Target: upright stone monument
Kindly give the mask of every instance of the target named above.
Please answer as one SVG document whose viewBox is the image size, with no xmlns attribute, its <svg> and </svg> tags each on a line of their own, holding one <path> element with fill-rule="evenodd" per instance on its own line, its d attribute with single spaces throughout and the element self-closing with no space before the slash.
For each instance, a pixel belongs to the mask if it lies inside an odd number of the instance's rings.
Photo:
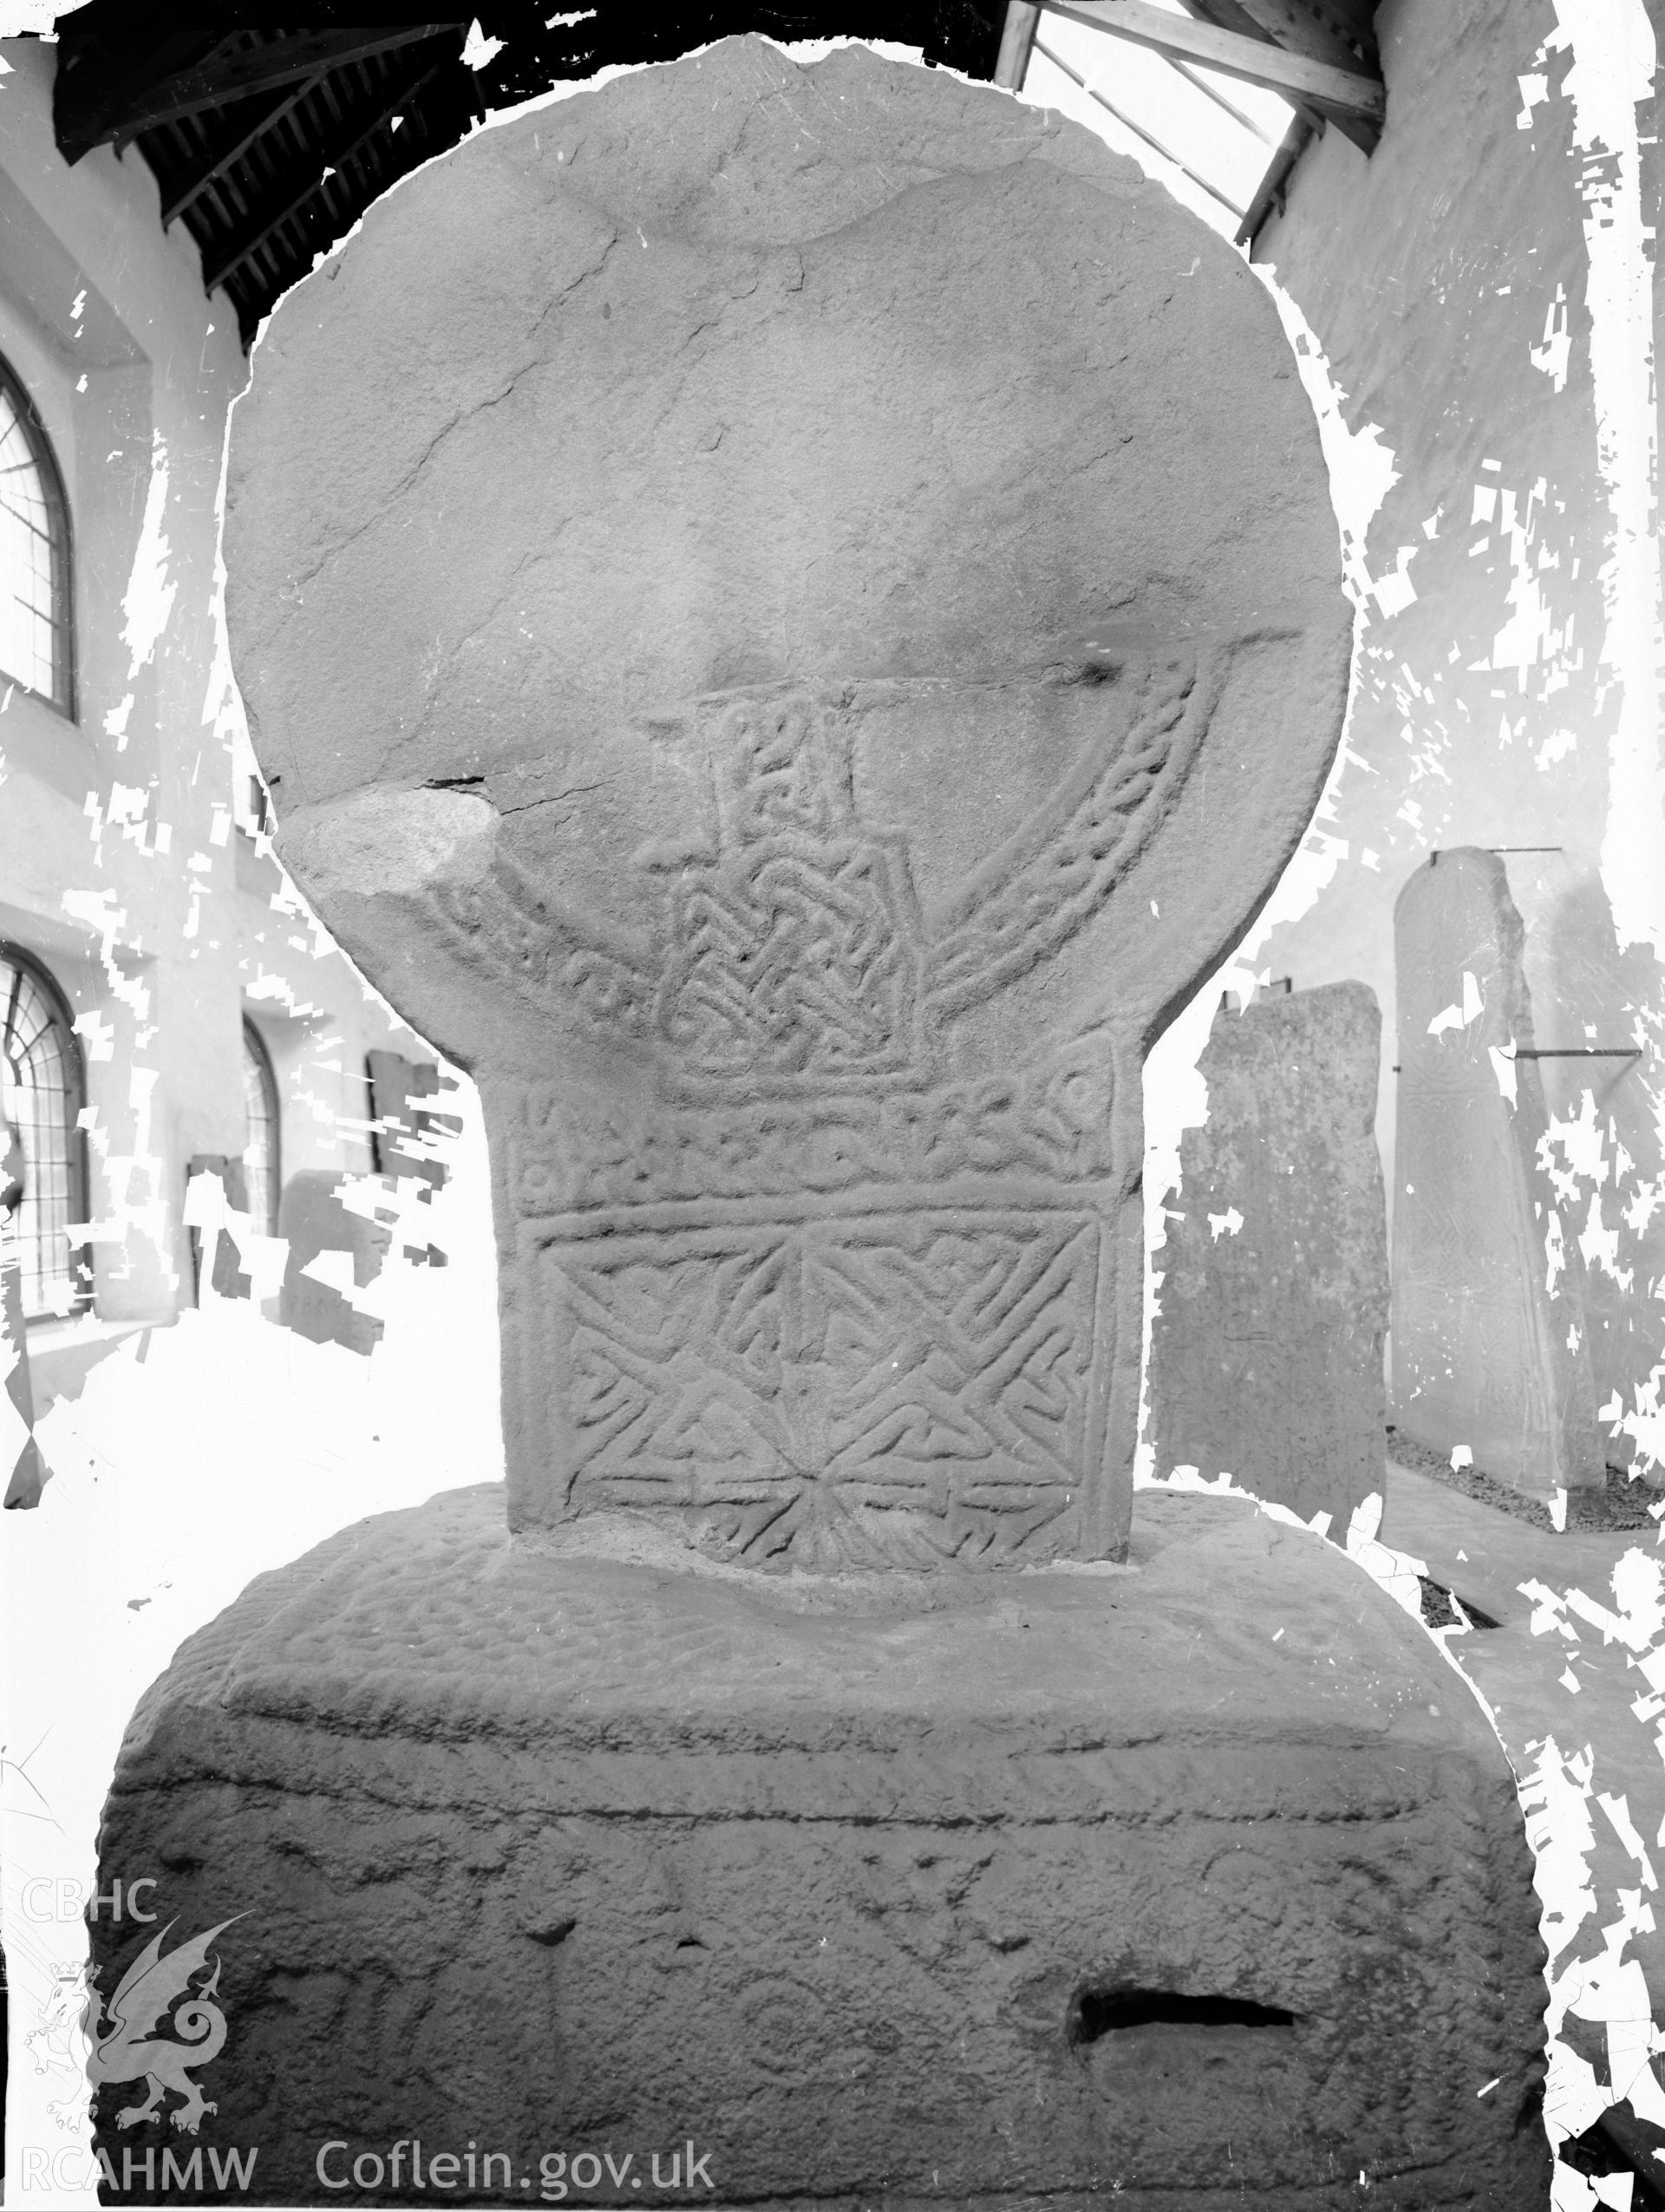
<svg viewBox="0 0 1665 2212">
<path fill-rule="evenodd" d="M 1238 932 L 1304 825 L 1344 695 L 1348 628 L 1309 406 L 1255 278 L 1082 133 L 848 56 L 813 76 L 813 129 L 792 106 L 788 64 L 735 48 L 499 130 L 394 196 L 271 327 L 234 434 L 227 521 L 228 619 L 258 750 L 278 784 L 288 864 L 366 972 L 480 1084 L 495 1163 L 512 1525 L 530 1530 L 598 1507 L 653 1514 L 714 1556 L 780 1567 L 1113 1556 L 1126 1540 L 1142 1296 L 1139 1061 L 1146 1041 Z"/>
<path fill-rule="evenodd" d="M 806 70 L 749 40 L 524 114 L 402 184 L 274 318 L 234 426 L 226 545 L 232 649 L 293 867 L 343 941 L 406 1015 L 480 1082 L 494 1164 L 510 1527 L 493 1485 L 364 1524 L 255 1587 L 182 1652 L 130 1728 L 103 1831 L 105 1864 L 167 1870 L 158 1908 L 216 1935 L 216 2130 L 263 2150 L 251 2194 L 342 2202 L 433 2186 L 637 2204 L 672 2169 L 708 2202 L 1170 2205 L 1174 2190 L 1351 2204 L 1361 2166 L 1407 2203 L 1455 2202 L 1476 2172 L 1522 2203 L 1543 2186 L 1536 1911 L 1508 1772 L 1421 1635 L 1335 1553 L 1228 1503 L 1163 1500 L 1129 1543 L 1140 1324 L 1140 1057 L 1252 914 L 1300 836 L 1340 730 L 1349 630 L 1316 436 L 1270 302 L 1223 245 L 1079 129 L 997 95 L 849 49 Z M 135 1947 L 104 1928 L 107 1989 Z"/>
<path fill-rule="evenodd" d="M 1393 1247 L 1392 1399 L 1395 1425 L 1417 1441 L 1442 1452 L 1466 1446 L 1477 1467 L 1537 1497 L 1605 1480 L 1582 1295 L 1583 1265 L 1575 1223 L 1561 1219 L 1553 1185 L 1538 1155 L 1548 1123 L 1537 1061 L 1517 1054 L 1536 1043 L 1522 958 L 1524 929 L 1500 856 L 1475 847 L 1435 853 L 1407 882 L 1394 908 L 1399 1079 Z"/>
<path fill-rule="evenodd" d="M 1159 1478 L 1190 1465 L 1207 1481 L 1229 1472 L 1244 1490 L 1289 1506 L 1306 1520 L 1327 1511 L 1334 1537 L 1344 1540 L 1355 1509 L 1386 1487 L 1383 1354 L 1389 1295 L 1382 1172 L 1374 1131 L 1380 1061 L 1381 1014 L 1374 994 L 1361 983 L 1343 982 L 1295 993 L 1261 993 L 1243 1010 L 1222 1008 L 1198 1066 L 1208 1086 L 1207 1120 L 1182 1136 L 1180 1186 L 1169 1206 L 1151 1353 L 1150 1425 Z"/>
</svg>

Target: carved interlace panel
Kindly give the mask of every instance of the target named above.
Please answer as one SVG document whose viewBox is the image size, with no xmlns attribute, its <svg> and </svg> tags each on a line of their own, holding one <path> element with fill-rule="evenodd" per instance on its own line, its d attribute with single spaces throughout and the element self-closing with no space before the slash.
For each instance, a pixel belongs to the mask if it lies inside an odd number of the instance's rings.
<svg viewBox="0 0 1665 2212">
<path fill-rule="evenodd" d="M 927 917 L 916 892 L 906 837 L 861 817 L 852 767 L 856 719 L 846 698 L 733 696 L 697 708 L 681 729 L 711 801 L 678 835 L 637 850 L 637 929 L 574 914 L 501 849 L 482 884 L 436 892 L 428 917 L 452 947 L 561 1034 L 617 1040 L 645 1076 L 597 1095 L 556 1077 L 519 1095 L 503 1166 L 518 1256 L 511 1331 L 532 1460 L 516 1475 L 531 1519 L 623 1506 L 673 1517 L 706 1549 L 769 1565 L 916 1564 L 1049 1556 L 1065 1549 L 1103 1459 L 1113 1321 L 1112 1052 L 1106 1031 L 1064 1034 L 1009 1072 L 950 1078 L 953 1025 L 1052 956 L 1099 911 L 1171 807 L 1202 739 L 1224 675 L 1224 656 L 1147 671 L 1133 710 L 1111 717 L 1041 806 Z"/>
<path fill-rule="evenodd" d="M 545 1248 L 546 1288 L 554 1315 L 560 1436 L 575 1504 L 670 1509 L 702 1540 L 757 1559 L 789 1554 L 800 1565 L 938 1563 L 946 1556 L 1015 1554 L 1070 1505 L 1103 1419 L 1094 1380 L 1101 1230 L 1094 1218 L 992 1210 L 970 1215 L 934 1211 L 631 1234 Z"/>
</svg>

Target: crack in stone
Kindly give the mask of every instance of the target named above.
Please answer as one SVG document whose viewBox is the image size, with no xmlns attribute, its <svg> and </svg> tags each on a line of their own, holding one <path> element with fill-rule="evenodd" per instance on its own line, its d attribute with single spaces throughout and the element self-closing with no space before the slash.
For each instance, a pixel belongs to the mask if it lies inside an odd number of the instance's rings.
<svg viewBox="0 0 1665 2212">
<path fill-rule="evenodd" d="M 486 793 L 500 818 L 594 793 L 605 789 L 616 778 L 604 778 L 598 782 L 569 787 L 512 806 L 505 806 Z"/>
<path fill-rule="evenodd" d="M 395 488 L 378 503 L 375 510 L 323 553 L 304 574 L 296 578 L 291 590 L 298 593 L 408 496 L 440 447 L 460 426 L 492 409 L 511 396 L 524 375 L 538 366 L 543 356 L 534 349 L 512 372 L 501 389 L 457 411 L 434 434 L 417 460 Z M 601 275 L 621 235 L 615 227 L 597 258 L 553 294 L 526 334 L 530 347 L 552 314 L 581 284 Z"/>
</svg>

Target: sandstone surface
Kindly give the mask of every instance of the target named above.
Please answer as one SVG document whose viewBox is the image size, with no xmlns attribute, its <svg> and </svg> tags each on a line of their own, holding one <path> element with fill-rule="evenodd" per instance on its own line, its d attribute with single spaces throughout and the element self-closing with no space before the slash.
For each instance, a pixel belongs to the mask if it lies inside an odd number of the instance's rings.
<svg viewBox="0 0 1665 2212">
<path fill-rule="evenodd" d="M 184 1648 L 132 1724 L 100 1845 L 106 1870 L 142 1863 L 162 1878 L 151 1902 L 179 1941 L 214 1928 L 225 2044 L 203 2072 L 202 2142 L 262 2146 L 251 2202 L 370 2202 L 373 2189 L 322 2190 L 315 2171 L 415 2137 L 434 2151 L 510 2150 L 516 2185 L 547 2154 L 708 2151 L 716 2203 L 1022 2207 L 1312 2206 L 1373 2203 L 1518 2211 L 1548 2197 L 1539 2094 L 1543 1981 L 1531 1862 L 1505 1760 L 1482 1714 L 1420 1628 L 1336 1550 L 1238 1501 L 1140 1495 L 1131 1563 L 991 1576 L 758 1575 L 689 1557 L 650 1526 L 597 1515 L 541 1540 L 509 1537 L 496 1484 L 362 1524 L 252 1588 Z M 117 2163 L 167 2132 L 111 2124 L 127 2088 L 105 2092 L 101 2139 Z M 147 1935 L 104 1917 L 96 1939 L 107 1990 Z M 604 2172 L 590 2202 L 641 2202 Z"/>
<path fill-rule="evenodd" d="M 1228 1471 L 1244 1490 L 1289 1506 L 1306 1520 L 1324 1511 L 1341 1540 L 1358 1504 L 1386 1487 L 1384 1346 L 1389 1297 L 1383 1178 L 1374 1132 L 1381 1016 L 1373 991 L 1349 982 L 1296 993 L 1259 993 L 1244 1010 L 1221 1009 L 1198 1066 L 1208 1086 L 1207 1120 L 1181 1138 L 1179 1189 L 1169 1203 L 1151 1355 L 1150 1419 L 1159 1478 L 1190 1465 L 1209 1481 Z"/>
<path fill-rule="evenodd" d="M 488 129 L 404 183 L 274 316 L 232 431 L 225 545 L 232 651 L 292 868 L 326 922 L 411 1022 L 478 1078 L 493 1154 L 512 1519 L 528 1530 L 621 1506 L 667 1521 L 706 1550 L 767 1566 L 964 1563 L 1114 1555 L 1126 1542 L 1141 1334 L 1140 1060 L 1152 1038 L 1255 912 L 1304 827 L 1340 731 L 1350 626 L 1316 430 L 1271 303 L 1225 245 L 1083 130 L 1002 96 L 849 48 L 807 69 L 742 39 Z"/>
<path fill-rule="evenodd" d="M 128 1732 L 100 1843 L 105 1871 L 166 1869 L 157 1908 L 199 1945 L 207 2137 L 263 2147 L 251 2198 L 387 2202 L 390 2158 L 512 2158 L 477 2194 L 528 2202 L 558 2157 L 570 2199 L 645 2201 L 606 2161 L 706 2152 L 709 2202 L 828 2207 L 1346 2204 L 1520 2206 L 1544 2192 L 1536 1902 L 1507 1766 L 1421 1631 L 1335 1550 L 1231 1502 L 1153 1500 L 1128 1564 L 1142 1289 L 1140 1067 L 1151 1040 L 1261 904 L 1306 824 L 1340 730 L 1350 626 L 1316 434 L 1270 302 L 1227 248 L 1087 134 L 1002 97 L 850 49 L 806 69 L 748 40 L 517 117 L 410 178 L 273 317 L 232 434 L 226 550 L 232 655 L 297 878 L 375 983 L 481 1086 L 499 1230 L 510 1530 L 493 1488 L 365 1524 L 261 1582 L 180 1654 Z M 155 2111 L 124 2130 L 112 2082 L 100 2118 L 113 2156 L 159 2137 Z M 97 1935 L 106 1991 L 143 1949 L 107 1922 Z"/>
<path fill-rule="evenodd" d="M 1562 1220 L 1554 1185 L 1539 1157 L 1548 1120 L 1538 1063 L 1517 1053 L 1537 1043 L 1522 960 L 1524 930 L 1498 855 L 1469 846 L 1436 854 L 1408 880 L 1394 910 L 1400 1069 L 1393 1260 L 1392 1394 L 1395 1424 L 1418 1442 L 1443 1452 L 1466 1446 L 1476 1466 L 1536 1496 L 1606 1479 L 1586 1332 L 1577 1222 Z"/>
</svg>

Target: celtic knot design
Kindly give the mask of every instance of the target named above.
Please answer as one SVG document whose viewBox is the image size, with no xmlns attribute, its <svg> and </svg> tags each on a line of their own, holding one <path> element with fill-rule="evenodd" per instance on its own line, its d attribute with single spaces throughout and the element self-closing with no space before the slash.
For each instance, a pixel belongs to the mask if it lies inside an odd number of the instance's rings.
<svg viewBox="0 0 1665 2212">
<path fill-rule="evenodd" d="M 1102 1435 L 1098 1350 L 1100 1225 L 1092 1217 L 990 1212 L 966 1223 L 938 1214 L 787 1228 L 608 1238 L 598 1244 L 550 1248 L 546 1260 L 565 1411 L 558 1458 L 570 1471 L 569 1507 L 634 1506 L 675 1512 L 694 1538 L 720 1554 L 815 1567 L 981 1559 L 1015 1552 L 1067 1514 Z"/>
<path fill-rule="evenodd" d="M 482 879 L 434 891 L 427 912 L 456 949 L 552 1024 L 553 1080 L 520 1085 L 500 1130 L 508 1258 L 505 1343 L 520 1404 L 511 1468 L 536 1520 L 620 1507 L 670 1520 L 715 1555 L 773 1567 L 970 1563 L 1054 1556 L 1075 1543 L 1106 1454 L 1120 1229 L 1136 1161 L 1116 1150 L 1113 1022 L 1101 1014 L 982 1068 L 957 1054 L 953 1025 L 1054 956 L 1098 914 L 1175 802 L 1218 700 L 1230 654 L 1146 665 L 1049 791 L 990 855 L 930 910 L 917 895 L 907 836 L 857 806 L 854 760 L 865 695 L 778 691 L 713 698 L 652 729 L 691 794 L 687 817 L 630 857 L 638 897 L 617 903 L 627 921 L 572 910 L 500 845 Z"/>
<path fill-rule="evenodd" d="M 708 701 L 693 718 L 715 800 L 715 834 L 638 850 L 648 892 L 648 928 L 632 930 L 569 911 L 501 850 L 483 884 L 434 892 L 428 910 L 455 949 L 548 1011 L 662 1049 L 668 1080 L 735 1093 L 811 1093 L 842 1080 L 927 1080 L 933 1039 L 950 1021 L 1050 958 L 1100 910 L 1173 803 L 1207 728 L 1231 656 L 1218 653 L 1201 668 L 1187 655 L 1151 669 L 1130 730 L 1087 746 L 1053 793 L 931 917 L 921 911 L 904 835 L 859 817 L 851 756 L 857 719 L 843 698 L 791 694 Z"/>
</svg>

